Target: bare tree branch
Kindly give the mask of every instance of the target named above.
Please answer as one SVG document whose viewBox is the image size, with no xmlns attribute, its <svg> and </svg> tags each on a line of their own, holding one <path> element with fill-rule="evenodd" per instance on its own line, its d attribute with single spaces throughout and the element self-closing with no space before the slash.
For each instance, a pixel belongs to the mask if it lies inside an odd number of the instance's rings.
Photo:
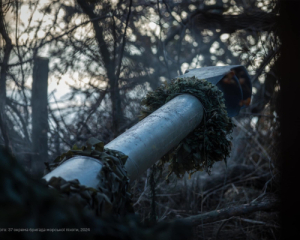
<svg viewBox="0 0 300 240">
<path fill-rule="evenodd" d="M 259 202 L 253 202 L 249 204 L 245 204 L 226 208 L 218 210 L 212 211 L 198 215 L 191 216 L 183 219 L 185 221 L 189 222 L 194 226 L 200 225 L 201 224 L 210 223 L 230 218 L 236 216 L 244 215 L 245 214 L 249 214 L 258 211 L 265 211 L 280 207 L 279 206 L 279 202 L 277 198 L 273 196 L 270 195 L 270 197 Z"/>
<path fill-rule="evenodd" d="M 265 31 L 269 31 L 275 28 L 278 17 L 273 13 L 268 13 L 261 11 L 252 11 L 252 13 L 245 13 L 237 15 L 225 15 L 214 13 L 209 12 L 210 8 L 205 10 L 196 10 L 187 17 L 178 28 L 177 28 L 164 40 L 166 46 L 176 35 L 180 33 L 183 27 L 188 24 L 194 19 L 197 21 L 197 25 L 199 29 L 214 29 L 218 28 L 223 30 L 221 32 L 232 33 L 238 30 Z"/>
<path fill-rule="evenodd" d="M 116 81 L 118 84 L 118 81 L 120 74 L 122 61 L 124 50 L 125 45 L 126 41 L 126 34 L 128 26 L 130 16 L 131 12 L 132 0 L 130 0 L 129 7 L 129 9 L 126 20 L 126 24 L 123 36 L 122 45 L 120 54 L 119 63 L 116 75 L 117 81 Z"/>
<path fill-rule="evenodd" d="M 18 117 L 21 123 L 23 130 L 24 135 L 27 142 L 29 144 L 31 143 L 27 127 L 27 125 L 24 119 L 21 115 L 19 110 L 18 110 L 16 106 L 14 106 L 12 100 L 11 102 L 9 98 L 6 98 L 6 102 L 7 104 Z"/>
<path fill-rule="evenodd" d="M 225 15 L 207 12 L 208 11 L 198 11 L 196 19 L 198 23 L 199 28 L 204 29 L 211 29 L 218 28 L 223 30 L 221 31 L 228 33 L 232 33 L 238 30 L 264 31 L 269 31 L 276 26 L 276 21 L 278 17 L 273 13 L 267 13 L 263 11 L 259 10 L 254 10 L 249 13 L 247 12 L 237 15 Z"/>
<path fill-rule="evenodd" d="M 110 57 L 111 54 L 109 50 L 109 45 L 104 39 L 104 31 L 103 27 L 99 25 L 98 21 L 93 21 L 93 26 L 98 44 L 99 50 L 102 57 L 104 66 L 109 80 L 109 84 L 113 91 L 111 91 L 112 112 L 113 120 L 113 130 L 115 138 L 118 134 L 118 130 L 123 119 L 123 113 L 121 105 L 120 93 L 119 90 L 118 79 L 115 73 L 114 65 L 113 61 Z M 83 0 L 77 0 L 77 4 L 78 3 L 82 9 L 84 13 L 88 15 L 90 19 L 94 19 L 98 17 L 94 12 L 95 7 L 93 4 L 89 4 Z"/>
</svg>

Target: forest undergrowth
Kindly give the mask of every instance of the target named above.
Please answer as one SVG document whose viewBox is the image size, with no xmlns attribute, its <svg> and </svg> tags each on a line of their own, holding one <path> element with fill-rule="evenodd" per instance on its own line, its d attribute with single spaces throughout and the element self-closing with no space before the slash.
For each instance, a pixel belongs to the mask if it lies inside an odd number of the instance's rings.
<svg viewBox="0 0 300 240">
<path fill-rule="evenodd" d="M 240 116 L 233 119 L 236 127 L 233 133 L 233 143 L 231 157 L 226 162 L 219 162 L 214 165 L 210 175 L 205 172 L 197 172 L 190 177 L 187 173 L 179 180 L 173 173 L 168 184 L 165 179 L 168 173 L 168 168 L 166 164 L 161 174 L 158 170 L 154 172 L 154 179 L 155 193 L 153 194 L 153 182 L 151 178 L 153 168 L 149 170 L 137 180 L 132 183 L 133 205 L 135 211 L 143 222 L 153 221 L 153 215 L 157 222 L 179 219 L 187 219 L 192 216 L 204 214 L 217 210 L 225 210 L 231 207 L 242 208 L 245 204 L 249 204 L 267 197 L 278 199 L 279 175 L 277 163 L 278 147 L 278 118 L 273 114 L 269 106 L 263 112 L 254 116 L 249 114 L 245 111 L 241 112 Z M 275 208 L 264 211 L 254 211 L 250 213 L 201 224 L 194 226 L 194 239 L 277 239 L 280 232 L 279 210 Z M 153 205 L 153 195 L 155 202 Z"/>
</svg>

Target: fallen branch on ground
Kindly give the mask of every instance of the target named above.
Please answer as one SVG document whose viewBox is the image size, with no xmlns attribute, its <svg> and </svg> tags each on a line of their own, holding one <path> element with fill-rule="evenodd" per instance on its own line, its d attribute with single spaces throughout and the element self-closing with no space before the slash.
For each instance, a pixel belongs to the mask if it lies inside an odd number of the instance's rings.
<svg viewBox="0 0 300 240">
<path fill-rule="evenodd" d="M 272 196 L 271 197 L 265 198 L 258 202 L 256 201 L 249 204 L 245 204 L 232 207 L 230 207 L 201 214 L 188 217 L 183 219 L 184 221 L 188 221 L 189 222 L 194 226 L 200 225 L 201 224 L 210 223 L 230 218 L 234 216 L 238 216 L 246 214 L 249 214 L 258 211 L 264 211 L 273 209 L 279 207 L 279 201 L 276 197 Z"/>
</svg>

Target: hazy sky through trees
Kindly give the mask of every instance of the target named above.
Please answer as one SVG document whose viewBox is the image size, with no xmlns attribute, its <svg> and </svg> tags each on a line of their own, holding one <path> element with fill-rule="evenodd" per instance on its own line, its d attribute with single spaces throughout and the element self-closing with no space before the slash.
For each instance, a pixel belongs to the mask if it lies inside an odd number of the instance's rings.
<svg viewBox="0 0 300 240">
<path fill-rule="evenodd" d="M 33 60 L 35 56 L 49 57 L 48 101 L 49 105 L 49 154 L 52 159 L 60 152 L 67 149 L 75 143 L 82 143 L 89 137 L 94 136 L 108 142 L 138 121 L 141 100 L 149 90 L 155 89 L 161 84 L 174 78 L 189 69 L 198 67 L 242 64 L 246 66 L 252 78 L 254 96 L 249 111 L 260 112 L 270 100 L 270 96 L 279 89 L 276 83 L 273 66 L 279 47 L 274 20 L 277 16 L 274 10 L 276 2 L 266 0 L 196 1 L 192 0 L 128 1 L 37 1 L 28 0 L 3 3 L 5 26 L 13 46 L 8 62 L 9 70 L 5 80 L 8 102 L 7 111 L 10 124 L 16 123 L 12 128 L 16 135 L 22 138 L 31 131 L 30 104 Z M 249 123 L 254 130 L 259 119 L 253 115 Z M 30 138 L 25 142 L 29 147 L 31 143 Z M 18 148 L 23 148 L 21 143 L 17 143 Z M 1 59 L 5 53 L 1 50 Z M 3 41 L 1 47 L 5 45 Z"/>
</svg>

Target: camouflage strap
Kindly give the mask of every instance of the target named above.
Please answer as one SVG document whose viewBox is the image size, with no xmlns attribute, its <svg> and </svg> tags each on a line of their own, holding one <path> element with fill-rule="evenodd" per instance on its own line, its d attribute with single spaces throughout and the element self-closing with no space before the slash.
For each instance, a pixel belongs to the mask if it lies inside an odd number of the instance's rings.
<svg viewBox="0 0 300 240">
<path fill-rule="evenodd" d="M 85 210 L 79 205 L 74 202 L 67 201 L 61 198 L 57 191 L 48 188 L 38 180 L 33 180 L 18 162 L 0 145 L 0 227 L 2 231 L 0 233 L 0 239 L 49 240 L 72 240 L 80 238 L 85 240 L 104 239 L 127 240 L 179 240 L 192 238 L 192 229 L 190 224 L 186 222 L 178 220 L 170 222 L 162 222 L 152 227 L 143 225 L 135 215 L 131 214 L 118 218 L 112 216 L 98 217 Z"/>
<path fill-rule="evenodd" d="M 75 144 L 71 150 L 55 159 L 54 163 L 45 163 L 48 171 L 51 171 L 72 157 L 80 155 L 92 157 L 98 160 L 104 165 L 98 174 L 99 182 L 97 189 L 81 185 L 77 179 L 71 181 L 67 181 L 61 178 L 52 177 L 47 183 L 49 187 L 54 188 L 59 191 L 62 197 L 80 203 L 83 208 L 92 210 L 99 216 L 107 215 L 112 213 L 116 215 L 124 215 L 127 211 L 131 212 L 134 210 L 130 207 L 129 203 L 131 195 L 129 192 L 129 180 L 124 166 L 127 156 L 118 151 L 108 149 L 104 149 L 104 143 L 95 138 L 90 138 L 84 147 L 78 148 Z"/>
<path fill-rule="evenodd" d="M 166 83 L 153 92 L 149 92 L 142 102 L 143 106 L 140 117 L 143 119 L 163 105 L 178 95 L 188 93 L 198 98 L 202 104 L 205 112 L 202 123 L 184 139 L 180 142 L 178 146 L 162 157 L 159 166 L 161 167 L 164 163 L 169 162 L 169 174 L 167 180 L 171 173 L 175 173 L 178 177 L 182 176 L 187 172 L 191 174 L 197 171 L 205 169 L 209 174 L 214 162 L 224 160 L 226 163 L 226 158 L 229 154 L 231 149 L 231 143 L 228 139 L 228 135 L 233 131 L 234 125 L 229 117 L 228 117 L 222 92 L 214 85 L 204 79 L 200 80 L 195 77 L 174 79 L 170 84 Z"/>
</svg>

